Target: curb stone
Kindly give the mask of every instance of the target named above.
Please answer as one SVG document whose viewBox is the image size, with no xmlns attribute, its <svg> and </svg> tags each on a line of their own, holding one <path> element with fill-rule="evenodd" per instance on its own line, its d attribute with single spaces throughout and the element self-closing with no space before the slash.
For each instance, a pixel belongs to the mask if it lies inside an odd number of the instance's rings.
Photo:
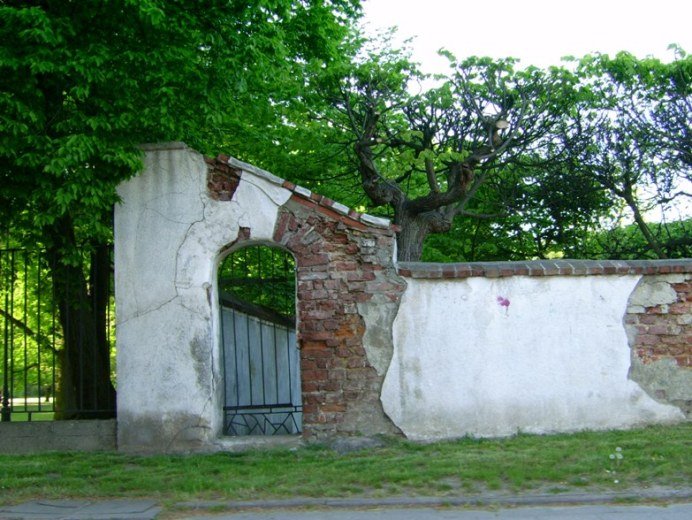
<svg viewBox="0 0 692 520">
<path fill-rule="evenodd" d="M 51 520 L 153 520 L 163 509 L 152 500 L 137 500 L 119 499 L 117 500 L 94 501 L 82 500 L 38 500 L 7 507 L 0 507 L 0 520 L 36 520 L 40 519 Z"/>
<path fill-rule="evenodd" d="M 662 501 L 679 502 L 692 500 L 692 488 L 674 489 L 636 489 L 624 491 L 606 492 L 517 495 L 494 494 L 490 493 L 478 495 L 435 497 L 393 497 L 371 498 L 356 497 L 350 498 L 301 498 L 277 500 L 251 501 L 193 501 L 176 503 L 177 508 L 192 510 L 225 509 L 230 510 L 259 509 L 285 509 L 316 508 L 337 509 L 385 507 L 446 506 L 531 506 L 604 504 L 631 501 Z"/>
<path fill-rule="evenodd" d="M 629 501 L 652 501 L 683 502 L 692 500 L 692 488 L 675 489 L 665 488 L 649 488 L 610 492 L 595 492 L 552 494 L 513 495 L 488 493 L 468 496 L 431 497 L 335 498 L 301 498 L 278 500 L 250 501 L 191 501 L 175 503 L 175 508 L 191 511 L 202 511 L 219 508 L 234 511 L 249 509 L 270 510 L 311 508 L 334 509 L 357 509 L 383 507 L 403 507 L 530 506 L 608 504 Z M 153 500 L 123 500 L 100 501 L 72 500 L 39 500 L 12 506 L 0 507 L 0 520 L 153 520 L 164 510 Z"/>
</svg>

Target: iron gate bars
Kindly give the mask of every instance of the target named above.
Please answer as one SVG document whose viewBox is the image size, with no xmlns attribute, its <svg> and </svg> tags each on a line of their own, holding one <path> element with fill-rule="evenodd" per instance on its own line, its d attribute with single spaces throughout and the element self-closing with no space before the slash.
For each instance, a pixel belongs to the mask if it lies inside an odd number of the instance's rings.
<svg viewBox="0 0 692 520">
<path fill-rule="evenodd" d="M 254 246 L 231 253 L 223 262 L 219 271 L 219 279 L 225 382 L 224 433 L 228 435 L 271 435 L 300 433 L 302 426 L 302 412 L 299 361 L 295 330 L 295 262 L 289 253 L 264 246 Z"/>
<path fill-rule="evenodd" d="M 18 249 L 1 249 L 0 254 L 0 340 L 3 346 L 0 350 L 2 375 L 1 406 L 0 418 L 4 422 L 15 420 L 51 419 L 54 411 L 54 400 L 57 377 L 56 362 L 56 353 L 60 346 L 61 338 L 57 321 L 51 281 L 41 252 Z"/>
<path fill-rule="evenodd" d="M 61 382 L 61 369 L 60 357 L 64 351 L 66 330 L 61 329 L 58 298 L 45 253 L 41 251 L 15 248 L 6 248 L 0 251 L 0 421 L 13 421 L 50 420 L 56 418 L 85 418 L 100 417 L 102 413 L 114 414 L 113 409 L 101 410 L 87 404 L 83 393 L 90 391 L 83 388 L 84 374 L 76 373 L 78 392 L 73 404 L 68 407 L 57 398 Z M 114 314 L 112 302 L 112 283 L 103 289 L 110 295 L 106 310 L 104 334 L 108 343 L 112 345 Z M 86 357 L 90 355 L 84 347 L 82 338 L 78 338 L 77 355 Z M 67 314 L 70 310 L 67 305 L 63 312 Z"/>
</svg>

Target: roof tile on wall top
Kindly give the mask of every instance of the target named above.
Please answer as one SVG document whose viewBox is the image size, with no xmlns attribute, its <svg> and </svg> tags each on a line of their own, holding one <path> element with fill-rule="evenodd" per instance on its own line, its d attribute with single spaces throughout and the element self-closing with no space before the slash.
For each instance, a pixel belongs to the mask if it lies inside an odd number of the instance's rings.
<svg viewBox="0 0 692 520">
<path fill-rule="evenodd" d="M 296 195 L 315 202 L 321 206 L 327 207 L 343 215 L 368 226 L 386 229 L 391 229 L 392 225 L 389 219 L 378 217 L 355 211 L 345 205 L 315 193 L 308 189 L 281 178 L 267 171 L 229 156 L 219 155 L 217 160 L 230 166 L 247 172 L 280 186 L 290 191 Z"/>
</svg>

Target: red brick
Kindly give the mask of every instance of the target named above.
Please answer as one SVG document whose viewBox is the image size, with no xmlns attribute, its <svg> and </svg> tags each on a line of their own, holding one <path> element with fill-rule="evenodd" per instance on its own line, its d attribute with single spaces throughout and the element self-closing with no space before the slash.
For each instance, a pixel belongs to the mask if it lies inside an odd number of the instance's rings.
<svg viewBox="0 0 692 520">
<path fill-rule="evenodd" d="M 677 345 L 682 344 L 682 336 L 676 335 L 660 335 L 658 337 L 662 343 L 664 343 L 668 345 Z"/>
<path fill-rule="evenodd" d="M 692 305 L 688 302 L 680 302 L 669 305 L 668 312 L 671 314 L 679 315 L 684 314 L 688 314 L 692 312 Z"/>
<path fill-rule="evenodd" d="M 636 337 L 636 342 L 635 340 L 636 345 L 642 345 L 646 346 L 651 345 L 655 345 L 659 343 L 659 337 L 652 335 L 641 334 Z"/>
</svg>

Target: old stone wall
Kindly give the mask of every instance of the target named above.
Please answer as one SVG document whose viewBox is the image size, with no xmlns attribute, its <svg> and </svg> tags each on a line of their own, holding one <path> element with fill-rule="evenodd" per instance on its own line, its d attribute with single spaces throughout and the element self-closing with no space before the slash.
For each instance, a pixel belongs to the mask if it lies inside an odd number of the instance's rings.
<svg viewBox="0 0 692 520">
<path fill-rule="evenodd" d="M 224 156 L 208 160 L 179 143 L 145 147 L 145 171 L 118 188 L 123 202 L 115 210 L 115 240 L 118 365 L 118 443 L 121 450 L 144 451 L 182 451 L 227 448 L 230 442 L 222 436 L 223 383 L 216 270 L 227 252 L 255 243 L 283 247 L 296 257 L 298 333 L 303 387 L 303 438 L 318 439 L 341 435 L 394 433 L 398 431 L 381 409 L 380 390 L 393 350 L 391 328 L 405 284 L 394 268 L 394 230 L 389 221 L 359 213 L 259 169 Z"/>
<path fill-rule="evenodd" d="M 689 279 L 692 268 L 691 261 L 557 261 L 444 264 L 399 264 L 399 273 L 407 279 L 408 286 L 394 324 L 395 353 L 383 387 L 383 408 L 408 437 L 428 440 L 466 435 L 483 436 L 511 435 L 519 431 L 539 433 L 614 428 L 682 420 L 692 394 L 689 365 L 690 339 Z"/>
<path fill-rule="evenodd" d="M 248 245 L 261 244 L 284 248 L 295 256 L 297 272 L 297 335 L 300 354 L 303 407 L 303 440 L 323 440 L 336 436 L 395 434 L 426 440 L 458 437 L 511 435 L 519 431 L 539 433 L 625 427 L 684 420 L 692 399 L 689 296 L 692 261 L 632 262 L 549 261 L 448 264 L 395 264 L 395 228 L 385 219 L 365 215 L 252 166 L 224 156 L 206 159 L 178 142 L 145 147 L 145 171 L 118 187 L 122 200 L 115 213 L 118 402 L 117 447 L 127 451 L 199 451 L 234 448 L 238 443 L 222 435 L 224 398 L 217 268 L 227 253 Z M 239 444 L 266 445 L 266 439 L 252 438 Z"/>
<path fill-rule="evenodd" d="M 384 373 L 392 354 L 391 323 L 405 286 L 393 268 L 393 232 L 389 229 L 372 228 L 306 198 L 294 197 L 280 211 L 274 240 L 294 253 L 297 262 L 299 343 L 303 386 L 303 414 L 304 434 L 305 438 L 319 438 L 336 434 L 359 434 L 394 433 L 396 429 L 383 413 L 379 397 Z M 379 327 L 388 332 L 378 337 L 365 337 L 368 326 Z"/>
</svg>

